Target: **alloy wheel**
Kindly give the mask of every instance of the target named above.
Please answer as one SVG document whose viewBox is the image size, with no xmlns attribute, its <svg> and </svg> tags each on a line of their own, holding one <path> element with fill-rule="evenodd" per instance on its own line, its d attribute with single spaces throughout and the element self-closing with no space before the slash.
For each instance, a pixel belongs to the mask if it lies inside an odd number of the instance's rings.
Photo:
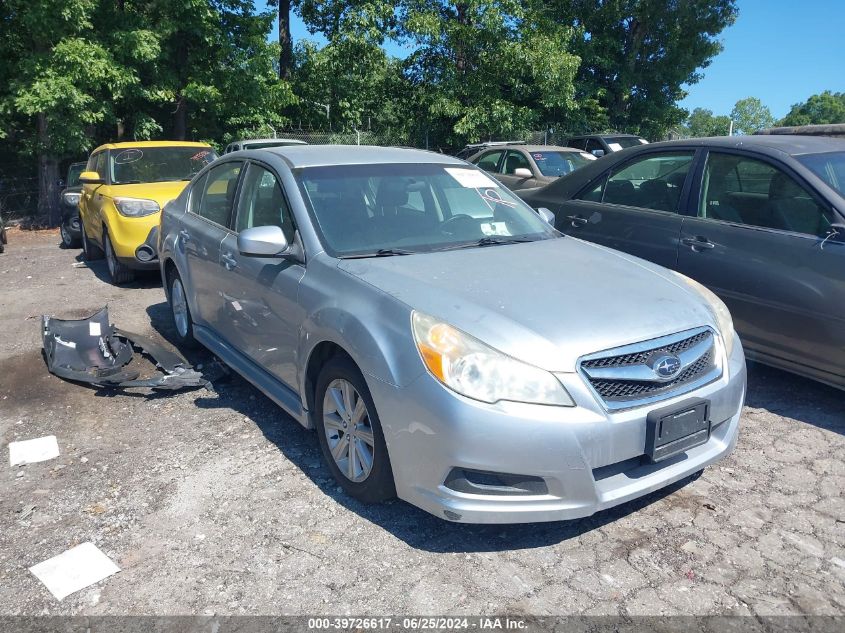
<svg viewBox="0 0 845 633">
<path fill-rule="evenodd" d="M 352 482 L 361 482 L 367 479 L 373 467 L 375 441 L 368 410 L 363 398 L 349 381 L 339 378 L 331 382 L 325 392 L 323 404 L 323 423 L 329 450 L 334 461 L 341 473 Z"/>
</svg>

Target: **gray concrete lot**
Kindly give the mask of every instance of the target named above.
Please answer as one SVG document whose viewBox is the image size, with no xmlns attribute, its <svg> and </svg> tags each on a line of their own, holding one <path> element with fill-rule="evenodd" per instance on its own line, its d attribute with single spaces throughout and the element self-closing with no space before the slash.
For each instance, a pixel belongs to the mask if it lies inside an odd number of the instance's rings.
<svg viewBox="0 0 845 633">
<path fill-rule="evenodd" d="M 450 524 L 400 502 L 364 507 L 341 494 L 323 465 L 316 440 L 238 376 L 218 384 L 218 393 L 201 390 L 152 397 L 141 392 L 117 394 L 64 382 L 48 374 L 42 359 L 38 317 L 44 312 L 79 319 L 108 303 L 113 320 L 122 328 L 166 339 L 172 331 L 159 280 L 151 275 L 124 289 L 107 284 L 103 264 L 74 268 L 79 252 L 59 249 L 57 232 L 13 232 L 0 262 L 0 614 L 489 614 L 843 614 L 845 603 L 845 393 L 765 367 L 750 366 L 748 399 L 737 449 L 728 460 L 655 495 L 578 522 L 486 527 Z M 27 568 L 86 540 L 95 542 L 123 571 L 58 603 Z M 7 443 L 51 434 L 57 435 L 62 456 L 49 462 L 9 468 Z M 200 351 L 189 358 L 196 363 L 209 363 L 211 355 Z"/>
</svg>

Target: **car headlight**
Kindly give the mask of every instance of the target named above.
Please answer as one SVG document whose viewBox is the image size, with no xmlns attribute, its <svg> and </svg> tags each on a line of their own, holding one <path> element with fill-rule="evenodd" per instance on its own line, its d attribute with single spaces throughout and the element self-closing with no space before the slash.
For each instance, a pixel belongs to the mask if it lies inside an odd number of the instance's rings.
<svg viewBox="0 0 845 633">
<path fill-rule="evenodd" d="M 734 328 L 731 315 L 727 307 L 721 299 L 710 290 L 700 283 L 686 276 L 675 271 L 671 271 L 686 284 L 698 291 L 709 304 L 716 320 L 720 335 L 723 340 L 726 350 L 728 359 L 732 354 L 734 342 Z"/>
<path fill-rule="evenodd" d="M 66 192 L 62 196 L 64 203 L 70 206 L 76 206 L 79 202 L 81 194 L 77 192 Z"/>
<path fill-rule="evenodd" d="M 416 344 L 422 359 L 430 373 L 447 387 L 467 397 L 493 404 L 501 400 L 548 405 L 574 406 L 574 402 L 558 379 L 549 372 L 522 362 L 492 348 L 473 337 L 453 327 L 430 316 L 414 311 L 412 315 L 412 328 Z"/>
<path fill-rule="evenodd" d="M 117 209 L 120 214 L 129 217 L 140 217 L 153 214 L 161 210 L 159 205 L 155 200 L 123 197 L 117 197 L 114 202 Z"/>
</svg>

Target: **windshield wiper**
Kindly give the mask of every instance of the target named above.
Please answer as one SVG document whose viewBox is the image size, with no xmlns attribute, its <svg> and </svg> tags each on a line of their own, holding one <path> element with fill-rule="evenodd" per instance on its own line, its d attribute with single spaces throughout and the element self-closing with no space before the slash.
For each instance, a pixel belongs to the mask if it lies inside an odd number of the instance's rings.
<svg viewBox="0 0 845 633">
<path fill-rule="evenodd" d="M 485 236 L 476 241 L 449 246 L 440 249 L 445 251 L 479 247 L 530 242 L 537 241 L 533 238 L 523 237 L 499 236 Z"/>
<path fill-rule="evenodd" d="M 340 259 L 357 259 L 362 258 L 383 257 L 396 256 L 411 255 L 416 252 L 397 248 L 383 248 L 371 253 L 366 253 L 362 254 L 341 256 Z"/>
</svg>

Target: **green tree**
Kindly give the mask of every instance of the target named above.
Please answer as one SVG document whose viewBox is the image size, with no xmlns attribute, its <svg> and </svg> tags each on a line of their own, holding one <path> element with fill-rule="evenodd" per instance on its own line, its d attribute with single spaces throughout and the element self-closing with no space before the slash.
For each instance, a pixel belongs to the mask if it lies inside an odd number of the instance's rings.
<svg viewBox="0 0 845 633">
<path fill-rule="evenodd" d="M 836 124 L 845 123 L 845 93 L 834 93 L 830 91 L 825 91 L 819 94 L 813 95 L 805 102 L 796 104 L 791 107 L 790 111 L 778 124 L 784 126 L 794 126 L 816 124 Z"/>
<path fill-rule="evenodd" d="M 726 136 L 730 128 L 730 117 L 723 115 L 715 116 L 710 109 L 697 108 L 692 111 L 687 120 L 686 125 L 686 131 L 690 136 L 695 137 Z"/>
<path fill-rule="evenodd" d="M 687 113 L 675 104 L 686 95 L 683 87 L 700 81 L 700 73 L 723 48 L 716 37 L 737 18 L 736 0 L 560 0 L 547 3 L 547 14 L 559 22 L 576 26 L 578 33 L 571 51 L 581 58 L 576 84 L 578 102 L 596 101 L 607 117 L 596 122 L 597 128 L 605 121 L 612 128 L 640 133 L 652 138 L 662 137 L 666 130 L 682 122 Z"/>
<path fill-rule="evenodd" d="M 734 134 L 747 135 L 772 126 L 774 122 L 773 117 L 768 107 L 763 104 L 761 100 L 755 97 L 749 97 L 737 101 L 730 115 L 730 119 L 734 122 Z"/>
</svg>

